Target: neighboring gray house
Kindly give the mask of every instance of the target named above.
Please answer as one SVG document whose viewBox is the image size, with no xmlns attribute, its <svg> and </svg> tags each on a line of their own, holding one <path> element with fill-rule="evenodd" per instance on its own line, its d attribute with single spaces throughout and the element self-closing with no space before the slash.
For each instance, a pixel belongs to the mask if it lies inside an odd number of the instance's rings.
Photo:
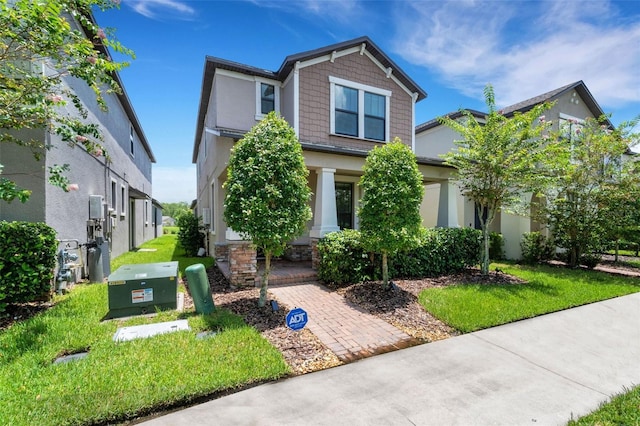
<svg viewBox="0 0 640 426">
<path fill-rule="evenodd" d="M 554 130 L 558 129 L 558 124 L 568 120 L 583 121 L 588 117 L 596 118 L 603 115 L 603 111 L 584 83 L 578 81 L 515 104 L 502 109 L 502 113 L 509 118 L 516 112 L 525 112 L 544 102 L 555 102 L 554 106 L 545 113 L 546 120 L 553 122 Z M 442 195 L 441 184 L 427 185 L 425 197 L 434 200 L 436 212 L 443 209 L 442 204 L 446 203 L 445 209 L 448 213 L 445 217 L 432 215 L 425 218 L 424 226 L 441 226 L 456 227 L 461 226 L 478 227 L 473 203 L 460 194 L 459 189 L 452 191 L 449 187 L 446 193 L 456 193 L 455 200 Z M 455 141 L 462 137 L 448 127 L 440 124 L 437 118 L 416 126 L 415 155 L 434 159 L 456 148 Z M 523 233 L 540 230 L 540 225 L 528 217 L 500 212 L 492 224 L 491 231 L 502 233 L 504 238 L 506 257 L 518 260 L 521 256 L 520 241 Z M 480 122 L 487 115 L 482 112 L 469 110 Z M 447 115 L 452 119 L 461 118 L 460 112 L 454 112 Z M 449 184 L 455 187 L 455 183 Z M 608 125 L 613 126 L 609 121 Z"/>
<path fill-rule="evenodd" d="M 30 130 L 30 136 L 52 145 L 52 149 L 45 151 L 40 161 L 36 161 L 30 151 L 14 144 L 0 144 L 0 164 L 4 165 L 3 176 L 14 180 L 18 186 L 33 191 L 29 201 L 24 204 L 15 199 L 11 204 L 0 200 L 0 220 L 44 222 L 56 229 L 58 240 L 72 239 L 84 244 L 93 237 L 102 236 L 108 241 L 111 257 L 117 256 L 154 237 L 157 233 L 156 226 L 161 226 L 161 205 L 152 199 L 152 164 L 155 158 L 120 79 L 116 73 L 115 78 L 123 89 L 120 95 L 105 95 L 108 111 L 102 111 L 97 104 L 94 94 L 84 81 L 68 77 L 64 79 L 64 84 L 82 100 L 89 114 L 88 121 L 99 124 L 104 137 L 103 143 L 110 157 L 110 163 L 103 156 L 97 157 L 89 153 L 82 147 L 70 147 L 56 135 L 48 132 L 44 129 Z M 67 174 L 71 182 L 79 186 L 79 190 L 66 192 L 47 183 L 46 170 L 54 164 L 70 164 L 70 170 Z M 109 265 L 104 265 L 107 273 Z M 76 112 L 70 108 L 69 113 Z"/>
</svg>

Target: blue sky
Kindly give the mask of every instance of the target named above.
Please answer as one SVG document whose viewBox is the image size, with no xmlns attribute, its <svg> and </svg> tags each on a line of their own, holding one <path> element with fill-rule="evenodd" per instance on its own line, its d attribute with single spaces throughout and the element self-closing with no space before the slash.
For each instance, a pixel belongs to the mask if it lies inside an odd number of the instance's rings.
<svg viewBox="0 0 640 426">
<path fill-rule="evenodd" d="M 418 103 L 416 109 L 416 124 L 461 108 L 484 109 L 482 90 L 487 83 L 494 85 L 498 106 L 506 106 L 582 79 L 605 112 L 613 114 L 612 121 L 616 124 L 640 115 L 640 2 L 634 0 L 616 1 L 589 0 L 545 1 L 479 1 L 471 0 L 437 1 L 288 0 L 280 1 L 240 0 L 230 1 L 208 0 L 122 0 L 120 9 L 95 13 L 99 26 L 115 28 L 117 40 L 135 52 L 136 58 L 120 75 L 157 160 L 153 170 L 153 197 L 162 202 L 192 201 L 196 196 L 195 166 L 191 163 L 197 113 L 205 55 L 211 55 L 270 70 L 277 70 L 286 56 L 367 35 L 428 93 L 428 98 Z"/>
</svg>

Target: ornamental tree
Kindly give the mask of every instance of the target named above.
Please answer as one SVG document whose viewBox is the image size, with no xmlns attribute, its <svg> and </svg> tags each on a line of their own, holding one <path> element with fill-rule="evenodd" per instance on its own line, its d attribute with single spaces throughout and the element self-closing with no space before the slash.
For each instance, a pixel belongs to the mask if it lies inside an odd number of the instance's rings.
<svg viewBox="0 0 640 426">
<path fill-rule="evenodd" d="M 272 257 L 282 255 L 287 243 L 301 235 L 311 217 L 309 202 L 311 195 L 307 182 L 308 171 L 305 165 L 301 146 L 294 131 L 284 119 L 271 112 L 245 135 L 232 149 L 227 172 L 228 176 L 223 186 L 226 191 L 224 217 L 227 225 L 247 239 L 264 252 L 265 263 L 258 306 L 263 307 L 266 302 L 268 283 Z"/>
<path fill-rule="evenodd" d="M 542 166 L 551 155 L 555 145 L 542 136 L 548 125 L 542 114 L 553 105 L 548 103 L 539 104 L 525 113 L 516 113 L 511 117 L 506 117 L 496 109 L 494 92 L 491 85 L 487 85 L 484 90 L 485 100 L 489 112 L 480 122 L 469 111 L 461 110 L 463 116 L 462 120 L 454 120 L 448 117 L 440 117 L 439 122 L 461 134 L 462 140 L 455 140 L 456 149 L 442 156 L 447 164 L 455 168 L 454 177 L 463 194 L 475 203 L 476 214 L 479 219 L 483 238 L 483 246 L 481 268 L 482 274 L 487 275 L 489 270 L 489 227 L 501 209 L 516 211 L 522 204 L 522 199 L 525 193 L 536 192 L 551 182 L 550 177 Z"/>
<path fill-rule="evenodd" d="M 367 156 L 359 184 L 364 191 L 358 213 L 363 244 L 368 251 L 382 254 L 383 288 L 389 288 L 388 255 L 403 250 L 407 250 L 419 246 L 422 229 L 421 224 L 420 207 L 423 197 L 424 190 L 422 182 L 422 175 L 418 169 L 415 155 L 407 145 L 403 144 L 399 138 L 395 138 L 393 142 L 381 147 L 374 147 Z"/>
<path fill-rule="evenodd" d="M 556 245 L 566 250 L 568 266 L 575 267 L 579 265 L 583 256 L 602 250 L 608 238 L 618 239 L 623 229 L 637 224 L 640 177 L 638 163 L 625 153 L 640 140 L 632 131 L 639 121 L 640 117 L 630 122 L 624 122 L 616 129 L 611 129 L 606 116 L 598 118 L 588 118 L 583 121 L 570 120 L 559 125 L 559 130 L 551 135 L 560 149 L 553 159 L 557 164 L 557 183 L 545 193 L 545 201 L 538 209 L 544 222 L 552 229 Z"/>
<path fill-rule="evenodd" d="M 22 130 L 45 129 L 70 146 L 82 146 L 90 153 L 96 156 L 106 155 L 99 126 L 87 120 L 88 113 L 80 98 L 64 84 L 67 77 L 74 77 L 84 81 L 93 90 L 98 105 L 106 111 L 105 95 L 109 93 L 120 93 L 121 89 L 113 74 L 126 66 L 128 62 L 114 62 L 109 54 L 109 50 L 132 57 L 133 53 L 112 38 L 113 31 L 100 28 L 93 19 L 92 12 L 95 8 L 103 10 L 119 6 L 119 0 L 0 0 L 0 130 L 0 143 L 15 143 L 31 150 L 35 158 L 39 159 L 43 152 L 54 147 L 45 144 L 43 140 L 27 138 Z M 11 202 L 15 197 L 24 202 L 29 198 L 30 190 L 16 186 L 10 179 L 0 177 L 0 199 Z M 50 183 L 68 192 L 69 182 L 65 175 L 69 165 L 54 165 L 48 171 Z"/>
</svg>

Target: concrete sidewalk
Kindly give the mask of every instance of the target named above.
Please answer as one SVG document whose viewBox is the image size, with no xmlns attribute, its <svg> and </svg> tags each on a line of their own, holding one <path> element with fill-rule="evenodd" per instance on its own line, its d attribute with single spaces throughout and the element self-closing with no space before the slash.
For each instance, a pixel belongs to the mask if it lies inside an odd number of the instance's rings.
<svg viewBox="0 0 640 426">
<path fill-rule="evenodd" d="M 332 425 L 564 425 L 570 418 L 587 414 L 612 395 L 640 383 L 640 293 L 630 295 L 382 355 L 331 369 L 260 386 L 169 414 L 146 422 L 147 426 L 170 425 Z"/>
</svg>

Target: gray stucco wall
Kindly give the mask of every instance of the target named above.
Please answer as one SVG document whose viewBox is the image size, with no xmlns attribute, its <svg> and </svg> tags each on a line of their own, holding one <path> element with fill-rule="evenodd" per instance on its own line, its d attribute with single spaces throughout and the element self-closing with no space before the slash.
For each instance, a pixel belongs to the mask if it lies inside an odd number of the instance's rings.
<svg viewBox="0 0 640 426">
<path fill-rule="evenodd" d="M 0 163 L 6 164 L 5 171 L 9 173 L 23 173 L 15 175 L 17 183 L 33 191 L 31 198 L 26 204 L 0 202 L 0 220 L 15 220 L 44 221 L 57 230 L 59 239 L 77 239 L 82 243 L 87 241 L 87 221 L 89 217 L 89 195 L 101 195 L 107 205 L 111 204 L 111 182 L 115 181 L 117 206 L 113 216 L 103 223 L 103 229 L 111 242 L 111 258 L 117 256 L 129 250 L 133 234 L 136 245 L 153 238 L 154 234 L 151 217 L 151 159 L 143 147 L 139 136 L 134 132 L 134 156 L 130 152 L 130 133 L 131 123 L 117 95 L 106 95 L 108 111 L 102 111 L 97 105 L 94 94 L 81 80 L 67 78 L 64 83 L 83 100 L 88 111 L 88 122 L 98 123 L 104 137 L 103 143 L 111 161 L 107 163 L 104 156 L 96 157 L 90 154 L 82 147 L 70 147 L 57 136 L 40 131 L 35 133 L 43 142 L 52 144 L 53 148 L 47 151 L 43 160 L 36 163 L 29 151 L 11 144 L 0 147 Z M 46 183 L 45 169 L 56 164 L 69 164 L 70 170 L 67 174 L 71 182 L 79 185 L 79 191 L 65 192 Z M 132 189 L 136 189 L 135 194 L 148 199 L 148 224 L 144 223 L 144 200 L 136 200 L 134 212 L 130 211 Z M 74 108 L 67 106 L 63 112 L 72 115 L 78 115 Z"/>
</svg>

